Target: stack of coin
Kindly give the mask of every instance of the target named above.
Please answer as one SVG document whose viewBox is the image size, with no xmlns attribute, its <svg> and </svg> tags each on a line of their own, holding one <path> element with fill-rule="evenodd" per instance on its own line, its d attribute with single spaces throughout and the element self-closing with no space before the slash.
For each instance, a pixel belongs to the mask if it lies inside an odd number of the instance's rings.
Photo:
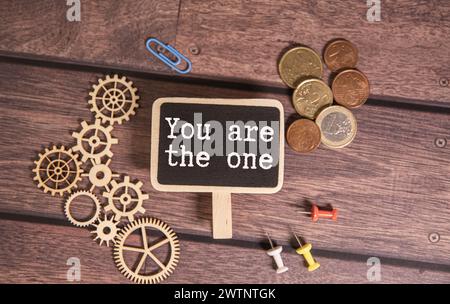
<svg viewBox="0 0 450 304">
<path fill-rule="evenodd" d="M 323 68 L 321 57 L 312 49 L 305 47 L 296 47 L 289 50 L 282 56 L 279 65 L 279 74 L 284 83 L 294 89 L 292 99 L 294 108 L 303 118 L 294 121 L 289 127 L 287 133 L 287 141 L 291 148 L 298 152 L 311 152 L 319 146 L 320 142 L 331 148 L 342 148 L 349 144 L 355 137 L 357 128 L 356 119 L 348 109 L 356 108 L 364 104 L 369 95 L 369 83 L 366 76 L 355 68 L 358 60 L 358 51 L 355 46 L 345 39 L 337 39 L 330 42 L 324 50 L 324 60 L 326 65 L 335 75 L 332 84 L 332 89 L 322 80 Z M 333 106 L 333 99 L 338 104 Z"/>
</svg>

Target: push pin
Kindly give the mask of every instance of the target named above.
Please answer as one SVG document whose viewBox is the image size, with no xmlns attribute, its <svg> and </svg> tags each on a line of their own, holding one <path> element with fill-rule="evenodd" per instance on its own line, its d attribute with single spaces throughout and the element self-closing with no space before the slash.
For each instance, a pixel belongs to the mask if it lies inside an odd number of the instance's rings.
<svg viewBox="0 0 450 304">
<path fill-rule="evenodd" d="M 271 249 L 267 250 L 266 253 L 273 258 L 277 266 L 277 271 L 276 269 L 277 274 L 280 274 L 287 271 L 288 269 L 288 267 L 284 266 L 284 264 L 281 257 L 282 247 L 283 246 L 278 246 L 274 247 L 271 239 L 268 233 L 266 233 L 268 239 L 271 247 Z"/>
<path fill-rule="evenodd" d="M 299 211 L 299 213 L 312 215 L 311 216 L 313 222 L 317 222 L 320 218 L 332 219 L 333 221 L 337 221 L 338 209 L 333 208 L 332 210 L 322 210 L 317 207 L 317 205 L 313 204 L 312 203 L 311 211 Z"/>
<path fill-rule="evenodd" d="M 311 253 L 312 245 L 309 243 L 305 243 L 307 244 L 303 245 L 297 235 L 293 232 L 294 235 L 300 247 L 295 251 L 300 255 L 304 255 L 303 256 L 306 261 L 308 265 L 308 271 L 312 272 L 320 267 L 319 263 L 315 261 Z"/>
</svg>

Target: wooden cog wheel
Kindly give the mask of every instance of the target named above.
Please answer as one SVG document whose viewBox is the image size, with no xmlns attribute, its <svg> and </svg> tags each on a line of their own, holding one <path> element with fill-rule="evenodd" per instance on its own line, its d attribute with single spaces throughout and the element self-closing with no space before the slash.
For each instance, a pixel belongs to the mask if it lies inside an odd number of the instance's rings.
<svg viewBox="0 0 450 304">
<path fill-rule="evenodd" d="M 46 148 L 44 153 L 39 153 L 39 159 L 33 163 L 37 166 L 32 170 L 35 174 L 34 180 L 38 182 L 38 188 L 42 188 L 45 193 L 50 192 L 53 197 L 56 194 L 60 194 L 61 196 L 65 193 L 71 193 L 72 189 L 77 187 L 77 183 L 82 179 L 80 175 L 83 171 L 80 167 L 82 163 L 78 161 L 78 155 L 72 153 L 72 149 L 66 150 L 64 146 L 59 147 L 53 146 L 52 150 Z"/>
<path fill-rule="evenodd" d="M 151 284 L 163 281 L 172 273 L 178 262 L 180 251 L 179 243 L 176 235 L 170 227 L 165 223 L 157 219 L 145 217 L 132 222 L 123 228 L 118 237 L 114 247 L 114 259 L 117 266 L 124 276 L 137 283 Z M 161 261 L 153 252 L 164 245 L 169 245 L 170 252 L 166 261 Z M 159 239 L 156 243 L 150 244 L 148 239 L 149 235 L 147 229 L 157 230 L 158 232 L 163 234 L 163 239 Z M 126 242 L 129 237 L 138 232 L 142 240 L 142 246 L 135 246 L 127 245 Z M 126 262 L 124 255 L 125 252 L 137 253 L 140 257 L 137 264 L 133 262 L 133 266 Z M 143 269 L 148 259 L 159 268 L 155 272 L 149 273 L 144 273 Z"/>
<path fill-rule="evenodd" d="M 81 153 L 82 159 L 81 157 L 82 162 L 86 162 L 89 159 L 94 159 L 96 163 L 100 163 L 102 157 L 106 156 L 110 158 L 114 155 L 111 150 L 111 146 L 118 143 L 118 139 L 111 137 L 112 126 L 105 127 L 101 125 L 100 119 L 96 119 L 94 124 L 89 124 L 85 121 L 81 122 L 82 130 L 79 132 L 73 132 L 72 135 L 77 141 L 77 143 L 73 148 L 74 151 Z"/>
<path fill-rule="evenodd" d="M 93 85 L 93 91 L 89 93 L 91 98 L 88 103 L 91 105 L 91 111 L 95 113 L 95 117 L 102 120 L 103 123 L 108 123 L 112 125 L 115 123 L 121 124 L 124 120 L 128 121 L 132 115 L 135 115 L 135 109 L 139 106 L 137 102 L 140 98 L 137 94 L 137 88 L 133 87 L 133 83 L 124 77 L 119 78 L 117 74 L 112 77 L 107 74 L 106 79 L 99 79 L 97 84 Z"/>
</svg>

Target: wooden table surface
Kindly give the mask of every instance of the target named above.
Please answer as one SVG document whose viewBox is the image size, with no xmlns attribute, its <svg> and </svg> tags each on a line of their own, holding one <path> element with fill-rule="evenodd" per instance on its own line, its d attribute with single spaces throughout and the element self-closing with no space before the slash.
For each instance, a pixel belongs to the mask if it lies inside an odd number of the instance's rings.
<svg viewBox="0 0 450 304">
<path fill-rule="evenodd" d="M 106 74 L 118 73 L 131 79 L 139 90 L 140 108 L 130 121 L 114 128 L 113 135 L 120 140 L 113 148 L 112 170 L 144 181 L 143 189 L 151 198 L 145 202 L 146 213 L 167 222 L 180 235 L 181 261 L 167 283 L 367 283 L 368 257 L 378 257 L 381 262 L 381 283 L 450 283 L 450 168 L 449 164 L 450 126 L 450 1 L 382 0 L 380 23 L 366 21 L 366 1 L 237 1 L 203 1 L 199 0 L 167 1 L 81 1 L 81 22 L 67 22 L 65 0 L 1 1 L 0 24 L 0 222 L 0 282 L 37 282 L 66 283 L 67 258 L 78 257 L 81 261 L 81 282 L 111 283 L 128 282 L 118 271 L 113 261 L 111 248 L 96 246 L 88 230 L 71 226 L 62 212 L 63 198 L 43 193 L 32 180 L 33 162 L 42 149 L 53 144 L 74 145 L 71 133 L 78 129 L 81 120 L 93 121 L 87 102 L 91 85 Z M 281 54 L 292 45 L 302 43 L 321 51 L 327 41 L 342 36 L 355 43 L 360 53 L 359 67 L 371 81 L 371 100 L 354 112 L 358 122 L 358 135 L 351 145 L 339 151 L 321 146 L 315 153 L 300 155 L 285 147 L 285 182 L 281 191 L 272 195 L 237 194 L 233 196 L 233 240 L 212 240 L 211 235 L 211 195 L 198 193 L 163 193 L 152 189 L 149 176 L 151 106 L 158 97 L 275 98 L 283 103 L 287 125 L 298 117 L 290 102 L 291 91 L 282 84 L 277 72 L 277 62 Z M 147 37 L 155 37 L 174 46 L 193 61 L 192 73 L 182 77 L 151 56 L 144 47 Z M 310 274 L 292 247 L 292 229 L 314 245 L 314 255 L 323 267 Z M 315 223 L 295 212 L 313 202 L 338 208 L 341 216 L 337 222 L 323 221 Z M 266 255 L 265 232 L 285 248 L 284 260 L 290 271 L 276 276 L 271 258 Z M 430 242 L 429 234 L 440 234 L 439 242 Z"/>
</svg>

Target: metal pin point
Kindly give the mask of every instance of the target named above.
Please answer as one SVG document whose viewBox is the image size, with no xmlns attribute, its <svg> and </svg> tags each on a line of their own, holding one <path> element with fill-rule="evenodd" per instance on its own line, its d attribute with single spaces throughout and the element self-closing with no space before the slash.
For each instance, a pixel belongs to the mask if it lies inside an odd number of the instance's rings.
<svg viewBox="0 0 450 304">
<path fill-rule="evenodd" d="M 284 264 L 281 257 L 282 247 L 283 246 L 278 246 L 274 247 L 273 244 L 273 243 L 268 233 L 266 232 L 267 237 L 269 241 L 271 248 L 272 249 L 267 250 L 266 253 L 273 258 L 277 266 L 277 271 L 276 269 L 277 274 L 279 274 L 287 271 L 288 269 L 288 267 L 284 266 Z"/>
<path fill-rule="evenodd" d="M 320 218 L 330 219 L 334 221 L 338 220 L 337 219 L 338 213 L 338 209 L 334 208 L 331 210 L 324 210 L 320 209 L 317 205 L 313 204 L 312 203 L 311 210 L 312 211 L 297 211 L 298 213 L 311 215 L 311 218 L 313 222 L 317 222 Z"/>
</svg>

